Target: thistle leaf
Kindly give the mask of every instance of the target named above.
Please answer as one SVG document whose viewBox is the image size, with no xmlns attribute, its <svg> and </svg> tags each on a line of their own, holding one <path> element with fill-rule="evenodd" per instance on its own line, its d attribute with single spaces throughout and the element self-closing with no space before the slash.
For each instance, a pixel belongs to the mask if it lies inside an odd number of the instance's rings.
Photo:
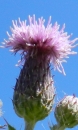
<svg viewBox="0 0 78 130">
<path fill-rule="evenodd" d="M 8 130 L 17 130 L 9 124 L 8 125 Z"/>
<path fill-rule="evenodd" d="M 4 119 L 7 124 L 8 128 L 8 130 L 17 130 L 9 124 L 5 118 Z"/>
</svg>

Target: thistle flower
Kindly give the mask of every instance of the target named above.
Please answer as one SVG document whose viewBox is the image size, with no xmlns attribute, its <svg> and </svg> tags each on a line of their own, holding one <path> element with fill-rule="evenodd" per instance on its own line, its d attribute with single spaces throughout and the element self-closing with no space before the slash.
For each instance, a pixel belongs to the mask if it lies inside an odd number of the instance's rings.
<svg viewBox="0 0 78 130">
<path fill-rule="evenodd" d="M 34 17 L 30 17 L 29 15 L 29 26 L 26 21 L 20 21 L 20 18 L 17 23 L 17 21 L 13 21 L 13 28 L 11 28 L 12 34 L 11 36 L 7 31 L 7 33 L 9 37 L 10 38 L 3 43 L 4 45 L 5 43 L 5 47 L 11 47 L 11 51 L 15 52 L 22 51 L 22 60 L 27 60 L 25 59 L 28 52 L 30 52 L 32 56 L 32 53 L 37 53 L 42 54 L 48 59 L 49 59 L 52 64 L 54 64 L 54 68 L 57 69 L 64 74 L 65 74 L 62 64 L 65 60 L 65 58 L 68 58 L 68 55 L 72 54 L 76 54 L 76 52 L 72 51 L 72 47 L 73 48 L 77 45 L 73 45 L 78 39 L 78 38 L 71 40 L 69 39 L 71 35 L 67 35 L 67 32 L 64 32 L 65 24 L 63 26 L 61 30 L 59 30 L 60 26 L 57 22 L 52 26 L 51 21 L 51 17 L 49 17 L 48 23 L 46 27 L 44 24 L 45 20 L 42 17 L 38 19 L 38 21 L 35 20 L 35 15 L 32 16 Z"/>
<path fill-rule="evenodd" d="M 67 33 L 64 33 L 65 24 L 63 27 L 59 32 L 59 26 L 56 22 L 54 26 L 51 25 L 51 17 L 50 17 L 47 25 L 46 28 L 44 24 L 45 20 L 41 18 L 37 21 L 35 20 L 35 16 L 31 17 L 29 15 L 29 25 L 27 25 L 26 21 L 17 21 L 13 22 L 13 28 L 11 28 L 12 34 L 7 33 L 9 37 L 9 40 L 5 40 L 5 47 L 11 47 L 11 51 L 15 53 L 16 53 L 21 50 L 21 62 L 24 61 L 24 64 L 19 76 L 17 80 L 16 79 L 16 84 L 14 90 L 13 101 L 14 109 L 17 115 L 23 118 L 27 124 L 25 130 L 32 130 L 36 122 L 45 118 L 51 112 L 54 101 L 55 91 L 53 79 L 51 73 L 50 65 L 51 61 L 53 63 L 55 68 L 56 68 L 61 72 L 65 74 L 62 64 L 64 60 L 64 58 L 67 58 L 69 54 L 76 54 L 76 52 L 71 51 L 72 48 L 76 46 L 77 45 L 73 45 L 78 39 L 70 40 L 69 41 L 70 35 L 68 37 Z"/>
<path fill-rule="evenodd" d="M 47 29 L 47 33 L 42 33 L 45 31 L 45 27 L 43 27 L 43 19 L 40 19 L 38 24 L 35 19 L 35 16 L 33 16 L 33 23 L 31 17 L 29 17 L 30 25 L 26 26 L 26 22 L 21 22 L 19 19 L 19 25 L 17 25 L 14 23 L 13 22 L 14 29 L 11 29 L 13 33 L 11 37 L 9 34 L 9 40 L 4 42 L 6 42 L 6 47 L 7 47 L 11 46 L 13 50 L 16 54 L 17 51 L 22 51 L 22 55 L 21 59 L 24 60 L 24 64 L 19 76 L 17 80 L 16 79 L 16 84 L 14 89 L 13 102 L 14 109 L 17 115 L 23 118 L 24 118 L 25 122 L 26 122 L 26 126 L 25 130 L 32 130 L 36 122 L 43 119 L 52 111 L 52 107 L 54 102 L 55 91 L 53 79 L 51 74 L 50 65 L 50 56 L 49 51 L 50 45 L 49 47 L 47 46 L 48 42 L 50 42 L 51 39 L 45 39 L 48 33 L 48 31 Z M 48 28 L 51 26 L 49 25 L 47 26 L 49 26 Z M 45 46 L 43 44 L 44 42 Z M 41 29 L 42 27 L 42 31 Z"/>
<path fill-rule="evenodd" d="M 60 127 L 61 126 L 62 126 L 66 128 L 72 128 L 77 125 L 78 125 L 78 98 L 74 96 L 66 96 L 63 100 L 59 102 L 55 109 L 55 116 L 57 121 Z"/>
</svg>

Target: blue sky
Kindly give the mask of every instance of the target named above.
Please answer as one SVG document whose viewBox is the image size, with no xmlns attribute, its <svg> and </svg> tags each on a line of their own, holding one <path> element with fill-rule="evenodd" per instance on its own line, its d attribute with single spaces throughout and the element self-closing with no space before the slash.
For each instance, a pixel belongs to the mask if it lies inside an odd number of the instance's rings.
<svg viewBox="0 0 78 130">
<path fill-rule="evenodd" d="M 67 34 L 73 33 L 73 35 L 71 39 L 78 37 L 78 1 L 76 0 L 38 0 L 40 1 L 34 0 L 0 0 L 0 43 L 3 42 L 4 38 L 7 39 L 6 31 L 9 31 L 10 33 L 10 27 L 12 24 L 12 20 L 17 20 L 20 16 L 21 20 L 24 20 L 28 18 L 28 15 L 32 15 L 35 14 L 36 16 L 36 18 L 43 16 L 45 19 L 47 23 L 49 16 L 52 16 L 52 21 L 53 25 L 56 21 L 60 24 L 61 28 L 64 22 L 66 25 L 65 31 L 69 33 Z M 9 52 L 9 49 L 0 49 L 0 100 L 1 98 L 3 102 L 3 106 L 4 116 L 9 123 L 13 125 L 16 129 L 17 130 L 23 130 L 24 128 L 24 121 L 15 114 L 11 100 L 13 95 L 13 91 L 12 87 L 14 87 L 16 80 L 17 76 L 18 77 L 20 70 L 17 66 L 16 68 L 15 65 L 20 58 L 20 55 L 18 54 L 15 56 Z M 56 99 L 55 104 L 57 101 L 57 96 L 59 100 L 63 97 L 65 93 L 68 95 L 70 95 L 75 94 L 78 98 L 78 54 L 74 56 L 70 56 L 70 57 L 71 58 L 67 59 L 67 63 L 64 63 L 65 73 L 66 71 L 66 76 L 63 75 L 56 71 L 51 72 L 56 76 L 54 78 L 56 90 Z M 48 123 L 50 121 L 54 123 L 55 123 L 55 120 L 52 112 L 47 118 L 42 121 L 38 122 L 35 127 L 34 130 L 44 130 L 43 126 L 41 125 L 43 124 L 46 130 L 49 130 Z M 0 124 L 2 125 L 5 123 L 3 119 L 1 117 L 0 119 Z M 78 128 L 78 126 L 72 129 L 73 130 L 77 130 Z M 74 50 L 78 52 L 78 47 L 75 49 Z"/>
</svg>

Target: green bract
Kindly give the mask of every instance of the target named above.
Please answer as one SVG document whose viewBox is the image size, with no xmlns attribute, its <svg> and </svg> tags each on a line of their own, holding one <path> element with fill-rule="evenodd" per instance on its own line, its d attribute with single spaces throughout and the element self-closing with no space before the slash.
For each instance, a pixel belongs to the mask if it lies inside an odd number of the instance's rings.
<svg viewBox="0 0 78 130">
<path fill-rule="evenodd" d="M 28 55 L 27 59 L 20 73 L 19 78 L 18 78 L 16 83 L 15 88 L 13 99 L 13 101 L 14 109 L 17 115 L 23 118 L 24 118 L 25 122 L 30 123 L 30 122 L 34 122 L 34 124 L 38 121 L 43 119 L 48 116 L 49 113 L 51 112 L 54 101 L 55 91 L 53 80 L 51 74 L 50 65 L 49 67 L 49 62 L 41 56 L 38 57 L 38 55 L 30 56 Z"/>
</svg>

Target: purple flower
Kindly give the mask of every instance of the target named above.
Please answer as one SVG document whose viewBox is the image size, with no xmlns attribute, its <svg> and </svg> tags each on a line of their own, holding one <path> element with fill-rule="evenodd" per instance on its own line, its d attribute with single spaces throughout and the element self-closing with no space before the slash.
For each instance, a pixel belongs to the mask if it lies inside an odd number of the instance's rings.
<svg viewBox="0 0 78 130">
<path fill-rule="evenodd" d="M 75 47 L 77 45 L 73 45 L 78 39 L 78 38 L 71 40 L 69 39 L 71 35 L 67 35 L 67 32 L 64 32 L 65 24 L 63 26 L 61 30 L 59 30 L 60 26 L 57 22 L 52 26 L 51 21 L 51 17 L 49 17 L 48 23 L 45 27 L 44 23 L 45 21 L 42 17 L 38 19 L 38 21 L 35 20 L 35 15 L 32 16 L 34 17 L 30 17 L 29 15 L 29 23 L 28 25 L 26 21 L 20 21 L 20 18 L 17 23 L 17 21 L 13 21 L 13 28 L 11 28 L 12 34 L 13 35 L 9 35 L 8 31 L 7 33 L 10 39 L 6 40 L 5 41 L 5 46 L 7 47 L 11 47 L 11 51 L 15 52 L 22 51 L 23 56 L 22 59 L 24 58 L 25 60 L 25 57 L 28 52 L 32 53 L 34 53 L 32 52 L 41 54 L 42 53 L 48 59 L 49 59 L 52 64 L 54 64 L 54 68 L 57 69 L 64 74 L 65 74 L 62 64 L 62 62 L 65 62 L 64 58 L 68 58 L 68 55 L 71 54 L 75 54 L 77 53 L 71 50 L 71 49 Z"/>
</svg>

